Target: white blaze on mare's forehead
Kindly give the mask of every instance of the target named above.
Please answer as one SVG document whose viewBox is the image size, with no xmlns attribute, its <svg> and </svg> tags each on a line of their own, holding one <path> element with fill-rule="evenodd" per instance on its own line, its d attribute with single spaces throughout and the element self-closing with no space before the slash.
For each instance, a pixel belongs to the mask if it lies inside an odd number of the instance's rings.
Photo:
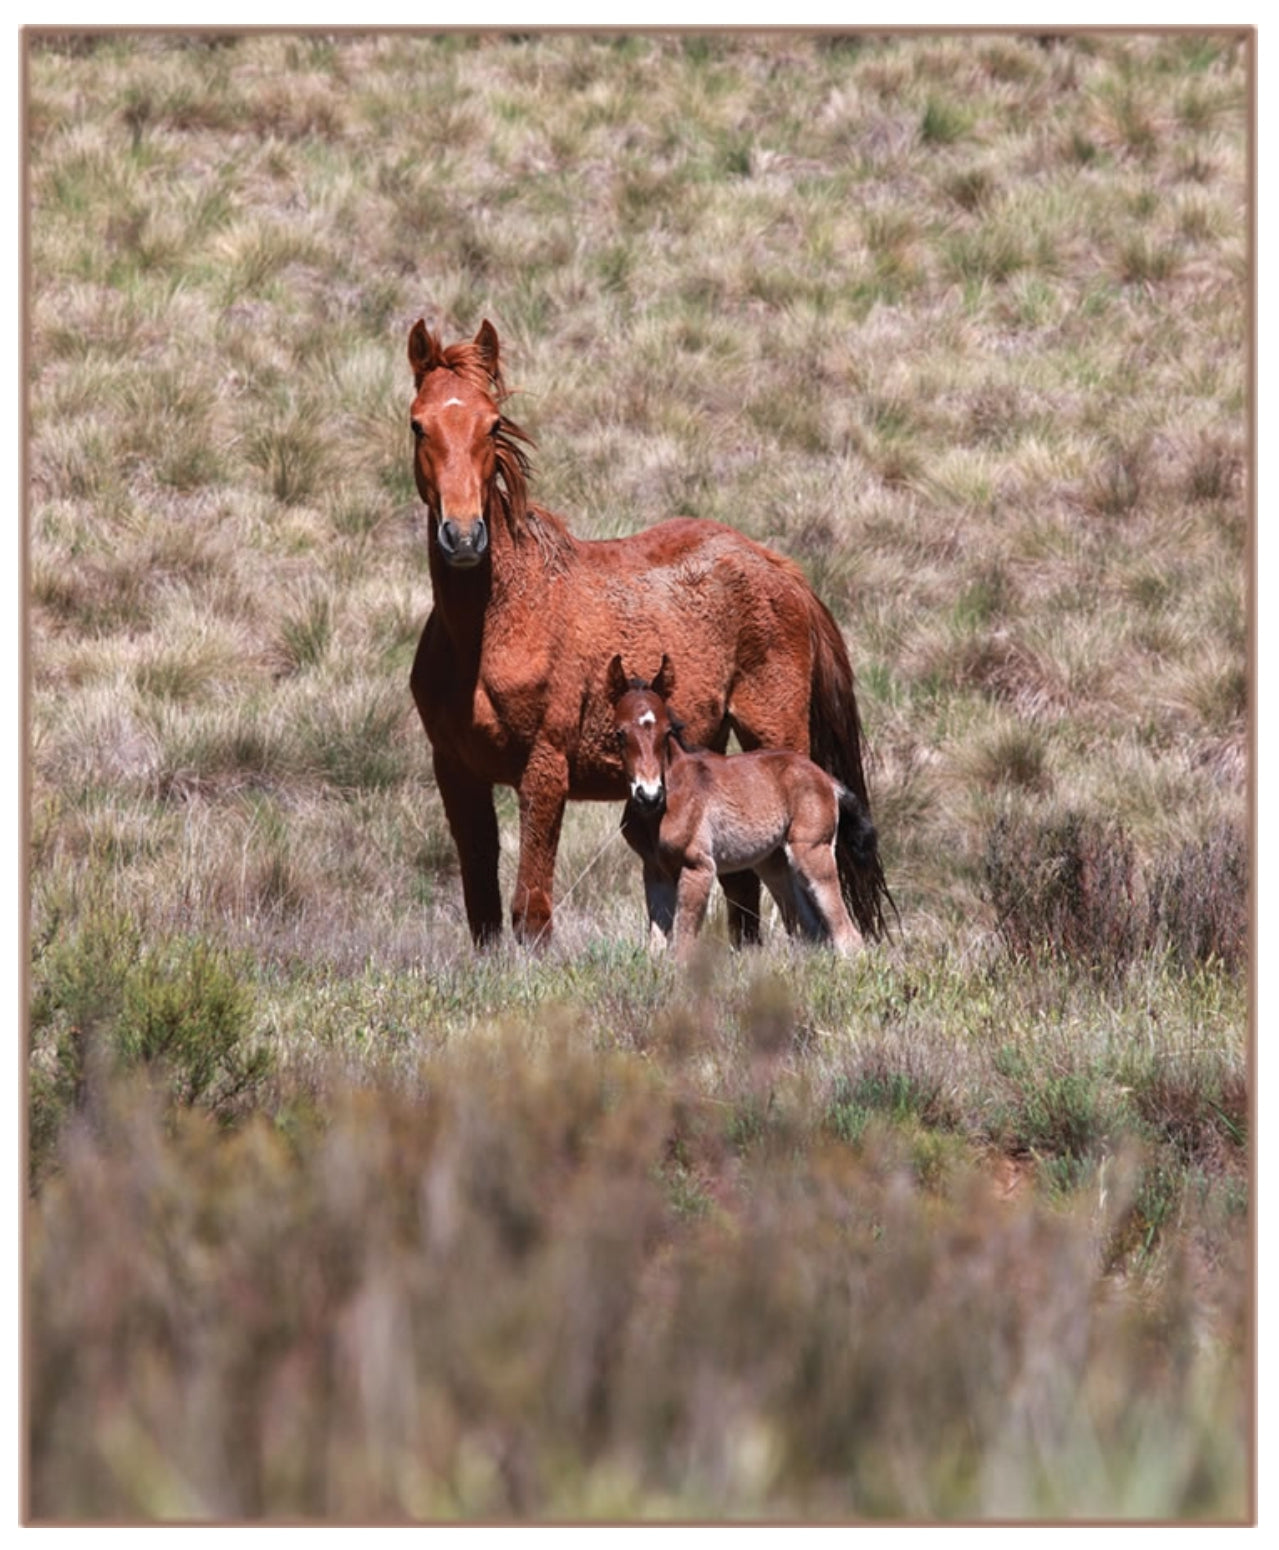
<svg viewBox="0 0 1279 1550">
<path fill-rule="evenodd" d="M 463 402 L 459 397 L 451 397 L 450 399 L 446 400 L 442 407 L 462 406 Z"/>
<path fill-rule="evenodd" d="M 656 718 L 654 713 L 650 710 L 645 710 L 637 719 L 637 725 L 644 727 L 654 725 Z"/>
</svg>

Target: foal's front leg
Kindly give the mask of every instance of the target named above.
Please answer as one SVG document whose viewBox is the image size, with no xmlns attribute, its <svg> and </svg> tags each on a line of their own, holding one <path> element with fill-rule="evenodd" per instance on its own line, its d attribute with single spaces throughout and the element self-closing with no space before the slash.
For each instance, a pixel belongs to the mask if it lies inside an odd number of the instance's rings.
<svg viewBox="0 0 1279 1550">
<path fill-rule="evenodd" d="M 520 821 L 520 857 L 512 905 L 512 927 L 518 940 L 532 946 L 546 946 L 551 936 L 552 900 L 554 868 L 569 785 L 567 758 L 551 749 L 539 749 L 530 759 L 518 789 Z"/>
<path fill-rule="evenodd" d="M 676 958 L 682 961 L 687 959 L 691 953 L 705 918 L 711 891 L 716 875 L 714 861 L 707 853 L 687 854 L 677 882 L 675 919 L 673 937 Z"/>
</svg>

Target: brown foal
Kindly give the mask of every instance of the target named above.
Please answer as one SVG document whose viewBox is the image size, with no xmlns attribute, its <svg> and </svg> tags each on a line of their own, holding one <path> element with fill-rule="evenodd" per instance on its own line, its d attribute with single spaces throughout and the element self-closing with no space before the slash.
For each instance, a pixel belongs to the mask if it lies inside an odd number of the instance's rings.
<svg viewBox="0 0 1279 1550">
<path fill-rule="evenodd" d="M 802 754 L 781 750 L 755 750 L 732 755 L 687 749 L 681 738 L 682 724 L 668 705 L 675 678 L 667 656 L 652 683 L 626 676 L 620 653 L 610 663 L 608 685 L 614 711 L 615 739 L 630 790 L 622 825 L 624 837 L 643 862 L 650 950 L 662 951 L 669 943 L 680 960 L 688 956 L 704 920 L 715 876 L 754 872 L 774 897 L 788 932 L 811 941 L 830 942 L 843 954 L 852 954 L 862 941 L 841 891 L 835 841 L 842 836 L 860 852 L 875 845 L 874 831 L 862 805 L 841 783 Z"/>
</svg>

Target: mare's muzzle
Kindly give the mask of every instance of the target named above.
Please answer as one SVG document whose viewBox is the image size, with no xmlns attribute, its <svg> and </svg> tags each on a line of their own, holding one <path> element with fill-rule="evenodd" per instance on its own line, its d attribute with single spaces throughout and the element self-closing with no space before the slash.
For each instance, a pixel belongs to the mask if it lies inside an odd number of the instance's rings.
<svg viewBox="0 0 1279 1550">
<path fill-rule="evenodd" d="M 482 516 L 477 518 L 465 529 L 450 519 L 440 520 L 437 531 L 437 539 L 442 556 L 449 565 L 458 568 L 468 568 L 479 564 L 488 548 L 489 538 L 485 521 Z"/>
</svg>

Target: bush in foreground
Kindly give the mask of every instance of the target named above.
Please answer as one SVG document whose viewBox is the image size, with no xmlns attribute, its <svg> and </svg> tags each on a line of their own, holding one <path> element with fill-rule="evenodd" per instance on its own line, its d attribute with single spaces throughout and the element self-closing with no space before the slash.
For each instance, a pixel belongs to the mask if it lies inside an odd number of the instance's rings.
<svg viewBox="0 0 1279 1550">
<path fill-rule="evenodd" d="M 1014 1516 L 1239 1518 L 1246 1509 L 1243 1264 L 1208 1321 L 1186 1292 L 1194 1264 L 1174 1256 L 1137 1297 L 1103 1273 L 1103 1249 L 1131 1206 L 1136 1173 L 1118 1160 L 1105 1187 L 1047 1205 L 1026 1192 L 1001 1200 L 990 1176 L 954 1150 L 920 1170 L 915 1093 L 864 1080 L 837 1092 L 866 1111 L 853 1142 L 768 1120 L 745 1145 L 720 1104 L 699 1095 L 687 1065 L 581 1048 L 549 1012 L 539 1027 L 482 1035 L 422 1066 L 420 1087 L 335 1093 L 328 1119 L 253 1120 L 228 1135 L 193 1108 L 164 1124 L 134 1084 L 110 1084 L 95 1128 L 76 1127 L 30 1214 L 31 1504 L 37 1518 L 498 1518 L 769 1517 L 911 1519 Z M 784 1090 L 760 1088 L 761 1113 L 787 1108 Z"/>
</svg>

